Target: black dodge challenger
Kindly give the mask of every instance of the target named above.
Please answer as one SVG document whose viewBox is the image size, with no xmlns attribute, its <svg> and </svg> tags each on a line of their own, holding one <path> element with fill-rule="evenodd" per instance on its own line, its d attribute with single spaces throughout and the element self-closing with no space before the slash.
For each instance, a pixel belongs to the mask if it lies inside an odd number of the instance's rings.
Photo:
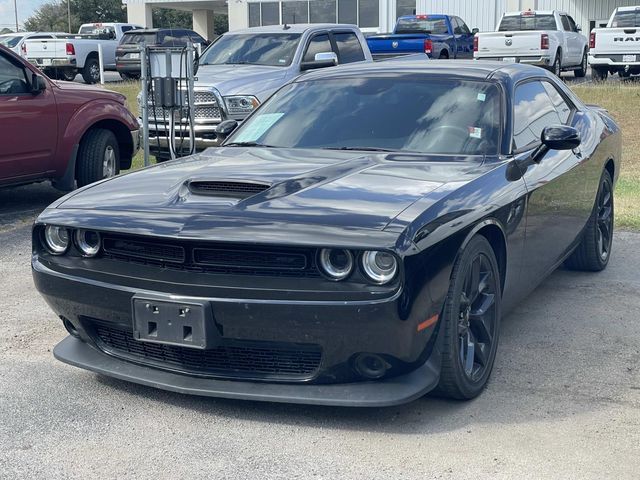
<svg viewBox="0 0 640 480">
<path fill-rule="evenodd" d="M 558 266 L 591 271 L 604 270 L 611 256 L 614 206 L 613 191 L 620 167 L 621 141 L 619 128 L 606 111 L 583 103 L 554 76 L 540 68 L 513 64 L 409 60 L 340 67 L 306 74 L 281 89 L 240 126 L 229 120 L 217 127 L 224 146 L 97 183 L 58 199 L 38 217 L 33 230 L 33 273 L 36 286 L 70 333 L 53 351 L 62 362 L 125 380 L 183 393 L 243 399 L 335 405 L 384 406 L 411 401 L 434 389 L 454 399 L 471 399 L 480 393 L 490 377 L 498 344 L 501 316 Z"/>
</svg>

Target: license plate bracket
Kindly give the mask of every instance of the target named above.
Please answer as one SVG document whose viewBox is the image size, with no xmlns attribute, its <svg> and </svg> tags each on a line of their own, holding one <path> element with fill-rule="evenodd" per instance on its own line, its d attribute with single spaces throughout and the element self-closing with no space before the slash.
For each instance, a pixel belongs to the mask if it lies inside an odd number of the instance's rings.
<svg viewBox="0 0 640 480">
<path fill-rule="evenodd" d="M 517 63 L 517 61 L 516 57 L 503 57 L 502 61 L 505 63 Z"/>
<path fill-rule="evenodd" d="M 637 55 L 623 55 L 623 62 L 628 62 L 635 63 L 637 60 Z"/>
<path fill-rule="evenodd" d="M 137 341 L 199 349 L 211 348 L 218 343 L 219 335 L 214 322 L 210 304 L 206 302 L 195 301 L 191 300 L 185 301 L 170 300 L 145 296 L 133 296 L 132 303 L 133 335 Z"/>
</svg>

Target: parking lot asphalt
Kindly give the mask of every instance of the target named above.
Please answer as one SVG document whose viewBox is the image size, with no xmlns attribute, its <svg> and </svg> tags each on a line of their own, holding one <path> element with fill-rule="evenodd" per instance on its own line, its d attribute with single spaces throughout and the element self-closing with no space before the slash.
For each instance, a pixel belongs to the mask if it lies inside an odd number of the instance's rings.
<svg viewBox="0 0 640 480">
<path fill-rule="evenodd" d="M 38 211 L 60 194 L 45 184 L 0 190 L 0 291 L 3 316 L 0 322 L 0 478 L 214 478 L 237 479 L 351 478 L 364 479 L 520 479 L 525 478 L 592 479 L 638 479 L 640 467 L 640 234 L 620 232 L 615 235 L 613 258 L 607 271 L 595 275 L 558 270 L 513 312 L 504 319 L 496 365 L 487 390 L 474 401 L 464 403 L 427 397 L 404 406 L 382 409 L 355 409 L 282 405 L 183 396 L 113 380 L 59 363 L 51 356 L 52 347 L 66 335 L 60 323 L 34 289 L 30 272 L 30 226 Z"/>
</svg>

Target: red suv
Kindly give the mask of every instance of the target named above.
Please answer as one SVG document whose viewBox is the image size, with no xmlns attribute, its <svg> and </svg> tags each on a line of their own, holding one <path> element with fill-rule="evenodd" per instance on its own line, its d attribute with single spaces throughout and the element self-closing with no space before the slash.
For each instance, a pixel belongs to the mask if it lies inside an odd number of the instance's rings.
<svg viewBox="0 0 640 480">
<path fill-rule="evenodd" d="M 132 159 L 139 147 L 137 118 L 125 107 L 125 97 L 117 93 L 81 84 L 51 81 L 36 68 L 6 48 L 0 46 L 0 186 L 21 184 L 50 179 L 54 186 L 62 190 L 70 190 L 116 174 L 122 169 L 130 168 Z"/>
</svg>

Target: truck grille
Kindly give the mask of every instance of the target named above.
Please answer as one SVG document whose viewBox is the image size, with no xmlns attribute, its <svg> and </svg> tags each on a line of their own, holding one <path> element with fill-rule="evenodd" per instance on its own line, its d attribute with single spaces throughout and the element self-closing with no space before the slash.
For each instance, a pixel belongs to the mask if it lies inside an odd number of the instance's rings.
<svg viewBox="0 0 640 480">
<path fill-rule="evenodd" d="M 322 358 L 322 349 L 319 345 L 233 340 L 223 340 L 223 344 L 212 349 L 200 350 L 182 347 L 141 342 L 134 339 L 131 328 L 122 325 L 84 317 L 83 322 L 96 344 L 104 351 L 115 356 L 156 367 L 200 376 L 291 381 L 307 380 L 314 377 L 320 366 Z"/>
<path fill-rule="evenodd" d="M 312 248 L 298 248 L 225 244 L 209 244 L 198 242 L 174 243 L 170 241 L 104 234 L 103 239 L 104 257 L 114 260 L 144 265 L 204 273 L 305 278 L 319 278 L 321 275 L 316 265 L 316 251 Z"/>
<path fill-rule="evenodd" d="M 222 113 L 219 105 L 214 93 L 207 91 L 194 91 L 194 120 L 202 122 L 219 122 L 222 118 Z M 164 110 L 156 103 L 155 108 L 153 103 L 149 101 L 149 119 L 156 122 L 164 122 L 168 123 L 169 117 L 169 112 Z M 187 122 L 187 111 L 183 110 L 179 113 L 174 113 L 176 121 Z"/>
</svg>

